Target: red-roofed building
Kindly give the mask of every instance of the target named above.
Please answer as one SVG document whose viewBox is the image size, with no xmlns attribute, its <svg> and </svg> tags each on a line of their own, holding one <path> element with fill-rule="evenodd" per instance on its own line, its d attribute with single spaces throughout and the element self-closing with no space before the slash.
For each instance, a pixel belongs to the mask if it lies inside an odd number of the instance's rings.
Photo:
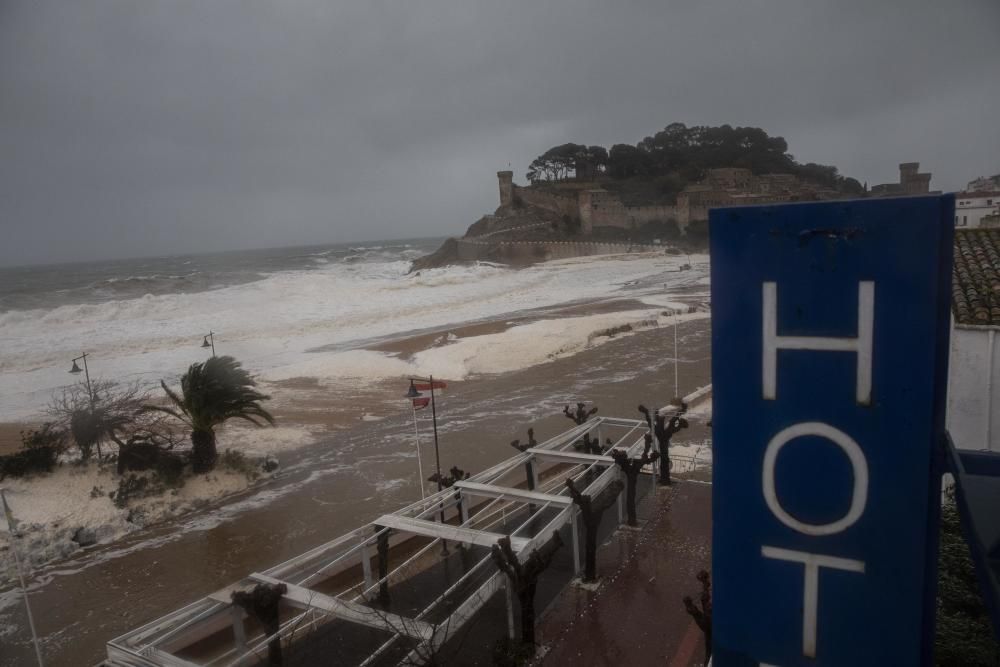
<svg viewBox="0 0 1000 667">
<path fill-rule="evenodd" d="M 947 426 L 958 448 L 1000 451 L 1000 336 L 995 335 L 1000 328 L 1000 229 L 957 229 L 955 234 L 952 297 L 952 322 L 947 419 Z"/>
</svg>

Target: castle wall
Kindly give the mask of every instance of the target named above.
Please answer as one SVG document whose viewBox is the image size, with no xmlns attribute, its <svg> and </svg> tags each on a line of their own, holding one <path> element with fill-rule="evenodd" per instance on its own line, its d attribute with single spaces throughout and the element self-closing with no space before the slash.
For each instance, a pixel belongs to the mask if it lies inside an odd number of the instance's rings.
<svg viewBox="0 0 1000 667">
<path fill-rule="evenodd" d="M 509 186 L 510 202 L 518 200 L 526 204 L 581 222 L 581 230 L 584 235 L 592 233 L 594 227 L 613 227 L 630 230 L 651 222 L 665 222 L 676 219 L 683 234 L 688 221 L 677 207 L 669 205 L 641 206 L 625 206 L 616 193 L 592 187 L 555 188 L 520 187 L 508 180 L 509 172 L 497 172 L 500 183 L 501 206 L 508 206 L 505 197 Z"/>
<path fill-rule="evenodd" d="M 493 243 L 458 239 L 458 256 L 461 261 L 489 261 L 521 264 L 586 256 L 640 252 L 663 252 L 663 246 L 639 244 L 575 241 L 506 241 Z"/>
<path fill-rule="evenodd" d="M 579 218 L 579 209 L 575 192 L 558 193 L 513 185 L 513 195 L 525 203 L 561 215 L 567 215 L 575 220 Z"/>
<path fill-rule="evenodd" d="M 675 206 L 666 205 L 646 206 L 627 206 L 622 203 L 617 194 L 603 190 L 581 191 L 579 198 L 579 209 L 584 233 L 590 233 L 594 227 L 613 227 L 625 229 L 636 229 L 647 223 L 654 222 L 663 222 L 677 218 L 677 210 Z"/>
</svg>

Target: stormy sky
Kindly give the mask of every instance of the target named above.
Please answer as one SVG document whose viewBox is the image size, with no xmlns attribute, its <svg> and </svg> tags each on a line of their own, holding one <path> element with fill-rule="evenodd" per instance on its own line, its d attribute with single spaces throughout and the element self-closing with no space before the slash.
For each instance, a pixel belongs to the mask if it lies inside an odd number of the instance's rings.
<svg viewBox="0 0 1000 667">
<path fill-rule="evenodd" d="M 670 123 L 755 125 L 786 138 L 797 160 L 825 163 L 870 184 L 896 180 L 900 161 L 917 161 L 934 175 L 931 188 L 953 190 L 977 176 L 1000 172 L 1000 4 L 995 0 L 808 1 L 716 0 L 590 2 L 565 0 L 527 2 L 332 0 L 0 0 L 0 265 L 455 234 L 497 205 L 496 171 L 511 164 L 520 183 L 531 159 L 555 143 L 634 143 Z"/>
</svg>

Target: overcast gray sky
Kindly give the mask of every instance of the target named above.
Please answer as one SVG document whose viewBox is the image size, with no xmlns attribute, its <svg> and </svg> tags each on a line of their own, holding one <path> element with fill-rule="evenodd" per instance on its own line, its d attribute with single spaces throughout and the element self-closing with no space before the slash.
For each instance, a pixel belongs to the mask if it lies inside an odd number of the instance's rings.
<svg viewBox="0 0 1000 667">
<path fill-rule="evenodd" d="M 497 205 L 495 172 L 510 163 L 520 181 L 531 159 L 552 145 L 571 141 L 590 144 L 633 143 L 670 123 L 754 125 L 786 138 L 796 159 L 825 163 L 870 184 L 896 180 L 898 162 L 916 160 L 933 173 L 932 188 L 957 189 L 976 176 L 1000 172 L 1000 3 L 995 0 L 832 0 L 541 1 L 532 2 L 328 0 L 0 0 L 0 264 L 455 234 Z"/>
</svg>

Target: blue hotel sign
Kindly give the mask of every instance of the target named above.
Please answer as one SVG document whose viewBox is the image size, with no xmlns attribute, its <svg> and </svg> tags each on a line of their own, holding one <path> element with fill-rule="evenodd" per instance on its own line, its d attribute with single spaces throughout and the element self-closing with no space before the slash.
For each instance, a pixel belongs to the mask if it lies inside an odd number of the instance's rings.
<svg viewBox="0 0 1000 667">
<path fill-rule="evenodd" d="M 711 211 L 713 430 L 713 665 L 719 667 L 752 665 L 799 666 L 931 665 L 936 585 L 937 531 L 948 346 L 953 197 L 948 195 L 718 209 Z"/>
</svg>

